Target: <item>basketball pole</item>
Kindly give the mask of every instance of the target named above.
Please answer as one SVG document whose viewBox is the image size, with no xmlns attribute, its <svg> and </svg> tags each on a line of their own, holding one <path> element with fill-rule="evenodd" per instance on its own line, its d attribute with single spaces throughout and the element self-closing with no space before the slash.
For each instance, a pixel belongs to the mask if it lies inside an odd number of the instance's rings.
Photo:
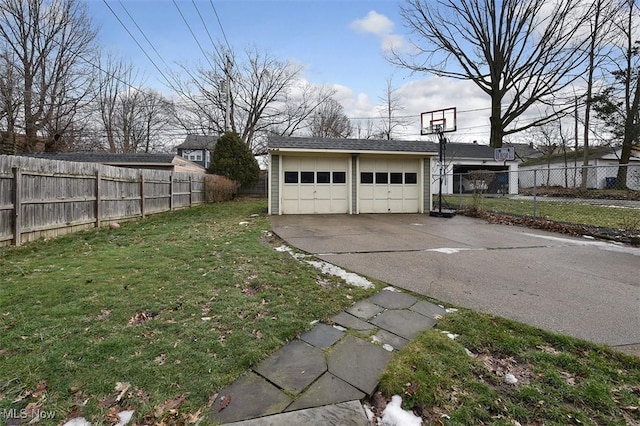
<svg viewBox="0 0 640 426">
<path fill-rule="evenodd" d="M 438 208 L 438 211 L 430 211 L 430 216 L 449 218 L 453 217 L 456 212 L 449 210 L 442 211 L 442 190 L 444 174 L 445 162 L 446 139 L 444 136 L 444 128 L 440 126 L 437 130 L 439 149 L 439 160 L 440 164 L 439 177 Z"/>
<path fill-rule="evenodd" d="M 440 164 L 439 177 L 439 202 L 438 200 L 439 207 L 439 211 L 440 216 L 442 213 L 442 197 L 443 175 L 443 171 L 445 155 L 445 149 L 446 139 L 442 130 L 443 129 L 439 129 L 438 133 L 439 147 L 439 160 Z"/>
</svg>

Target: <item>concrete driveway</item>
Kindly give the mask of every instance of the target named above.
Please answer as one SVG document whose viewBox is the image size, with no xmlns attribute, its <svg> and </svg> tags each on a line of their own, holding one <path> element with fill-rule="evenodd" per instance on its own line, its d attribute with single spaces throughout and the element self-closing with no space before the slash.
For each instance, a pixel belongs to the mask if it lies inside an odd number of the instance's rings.
<svg viewBox="0 0 640 426">
<path fill-rule="evenodd" d="M 520 227 L 490 224 L 482 220 L 459 216 L 447 219 L 415 214 L 381 215 L 295 215 L 272 216 L 271 221 L 274 232 L 291 245 L 344 268 L 438 300 L 513 319 L 549 330 L 617 347 L 623 351 L 640 355 L 640 249 L 583 238 L 576 238 Z"/>
</svg>

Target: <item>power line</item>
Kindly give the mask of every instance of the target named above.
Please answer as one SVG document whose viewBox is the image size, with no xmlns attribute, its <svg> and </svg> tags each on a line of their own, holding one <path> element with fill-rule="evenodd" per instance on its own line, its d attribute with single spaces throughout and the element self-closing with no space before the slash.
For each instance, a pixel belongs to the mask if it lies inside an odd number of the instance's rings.
<svg viewBox="0 0 640 426">
<path fill-rule="evenodd" d="M 103 0 L 103 2 L 111 12 L 125 30 L 130 36 L 136 44 L 153 65 L 160 74 L 167 82 L 169 86 L 173 89 L 174 87 L 171 82 L 164 73 L 153 60 L 150 56 L 133 35 L 126 25 L 122 21 L 120 18 L 111 7 L 108 3 L 107 0 Z"/>
<path fill-rule="evenodd" d="M 222 24 L 214 4 L 213 0 L 209 0 L 211 6 L 213 10 L 220 28 L 224 39 L 228 49 L 229 49 L 230 52 L 232 50 L 230 44 L 228 40 Z"/>
<path fill-rule="evenodd" d="M 137 22 L 129 12 L 122 2 L 123 1 L 119 0 L 118 1 L 120 5 L 127 15 L 131 20 L 147 42 L 156 54 L 167 68 L 170 68 L 162 56 L 155 47 L 153 43 L 152 43 L 138 24 Z"/>
<path fill-rule="evenodd" d="M 204 28 L 213 47 L 215 48 L 215 43 L 213 39 L 206 23 L 195 1 L 196 0 L 192 0 L 192 3 L 198 15 L 199 16 Z"/>
<path fill-rule="evenodd" d="M 214 65 L 211 62 L 208 55 L 207 54 L 200 43 L 189 23 L 180 9 L 178 5 L 175 0 L 171 0 L 178 11 L 184 22 L 191 34 L 194 39 L 200 50 L 211 67 L 213 69 L 215 69 Z"/>
</svg>

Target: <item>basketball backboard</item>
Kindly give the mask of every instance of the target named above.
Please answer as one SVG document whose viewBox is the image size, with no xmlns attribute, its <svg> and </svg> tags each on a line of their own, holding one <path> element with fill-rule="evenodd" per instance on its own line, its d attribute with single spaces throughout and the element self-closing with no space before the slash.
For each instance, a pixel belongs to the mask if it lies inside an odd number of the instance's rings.
<svg viewBox="0 0 640 426">
<path fill-rule="evenodd" d="M 450 108 L 440 109 L 421 113 L 421 135 L 429 135 L 456 131 L 457 126 L 456 119 L 456 110 L 455 106 Z"/>
</svg>

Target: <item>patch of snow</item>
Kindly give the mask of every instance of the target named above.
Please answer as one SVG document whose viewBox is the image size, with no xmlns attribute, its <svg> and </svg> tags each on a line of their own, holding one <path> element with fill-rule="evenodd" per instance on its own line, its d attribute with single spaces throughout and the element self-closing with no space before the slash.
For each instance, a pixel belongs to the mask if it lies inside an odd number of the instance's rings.
<svg viewBox="0 0 640 426">
<path fill-rule="evenodd" d="M 402 409 L 402 398 L 398 395 L 393 395 L 391 401 L 387 405 L 383 413 L 381 421 L 381 425 L 386 426 L 422 426 L 422 419 L 411 412 Z"/>
<path fill-rule="evenodd" d="M 345 331 L 348 330 L 344 327 L 337 325 L 333 325 L 333 329 L 334 328 L 340 331 Z"/>
<path fill-rule="evenodd" d="M 464 348 L 467 355 L 473 358 L 477 357 L 477 354 L 474 353 L 469 350 L 470 349 Z"/>
<path fill-rule="evenodd" d="M 75 418 L 70 420 L 63 424 L 63 426 L 91 426 L 91 422 L 90 424 L 85 418 L 81 417 L 77 418 Z"/>
<path fill-rule="evenodd" d="M 324 261 L 303 260 L 306 262 L 322 272 L 322 273 L 335 276 L 343 279 L 347 284 L 367 289 L 374 287 L 373 283 L 365 278 L 353 273 L 348 272 L 337 266 Z M 286 252 L 296 259 L 301 260 L 307 257 L 307 255 L 295 253 L 290 247 L 285 245 L 274 248 L 277 252 Z"/>
<path fill-rule="evenodd" d="M 451 340 L 455 340 L 460 335 L 453 333 L 452 333 L 448 331 L 441 331 L 441 333 L 447 335 L 447 337 L 451 339 Z"/>
<path fill-rule="evenodd" d="M 450 248 L 444 247 L 442 248 L 428 249 L 424 251 L 432 252 L 436 252 L 446 254 L 455 254 L 463 251 L 478 250 L 483 250 L 485 249 L 471 248 Z"/>
<path fill-rule="evenodd" d="M 311 320 L 310 325 L 314 325 L 318 323 L 319 323 L 319 319 L 318 321 L 317 319 L 312 321 Z"/>
<path fill-rule="evenodd" d="M 394 347 L 388 344 L 383 344 L 382 348 L 388 351 L 388 352 L 392 352 L 394 351 Z"/>
<path fill-rule="evenodd" d="M 445 309 L 446 313 L 453 313 L 458 312 L 458 309 L 454 308 L 447 308 Z"/>
<path fill-rule="evenodd" d="M 363 405 L 364 410 L 369 422 L 371 423 L 375 418 L 375 415 L 371 409 L 367 405 Z"/>
<path fill-rule="evenodd" d="M 133 415 L 135 411 L 133 410 L 127 410 L 121 412 L 117 414 L 119 421 L 115 426 L 124 426 L 128 424 L 130 422 Z"/>
<path fill-rule="evenodd" d="M 595 237 L 594 237 L 590 235 L 582 235 L 582 237 L 586 239 L 595 240 Z"/>
<path fill-rule="evenodd" d="M 239 225 L 247 225 L 250 223 L 246 221 L 241 221 L 243 222 L 239 222 Z"/>
<path fill-rule="evenodd" d="M 512 374 L 509 373 L 504 376 L 504 381 L 509 384 L 516 384 L 518 381 L 516 377 Z"/>
<path fill-rule="evenodd" d="M 640 257 L 640 248 L 600 241 L 594 240 L 586 240 L 574 239 L 528 233 L 523 233 L 523 235 L 564 243 L 583 246 L 594 246 L 597 248 L 609 251 L 632 254 Z"/>
<path fill-rule="evenodd" d="M 341 268 L 335 265 L 322 261 L 305 261 L 319 270 L 323 273 L 341 278 L 346 282 L 351 285 L 364 288 L 366 289 L 374 287 L 373 283 L 365 278 L 353 273 L 348 272 Z"/>
<path fill-rule="evenodd" d="M 250 217 L 259 217 L 259 214 L 255 213 L 257 214 L 251 214 Z"/>
<path fill-rule="evenodd" d="M 424 226 L 424 224 L 418 223 L 411 223 L 412 226 Z"/>
<path fill-rule="evenodd" d="M 395 292 L 397 292 L 401 293 L 402 292 L 401 290 L 396 288 L 392 286 L 388 286 L 384 288 L 383 289 L 383 290 Z"/>
<path fill-rule="evenodd" d="M 209 321 L 213 318 L 211 317 L 201 317 L 201 320 L 204 321 Z"/>
</svg>

